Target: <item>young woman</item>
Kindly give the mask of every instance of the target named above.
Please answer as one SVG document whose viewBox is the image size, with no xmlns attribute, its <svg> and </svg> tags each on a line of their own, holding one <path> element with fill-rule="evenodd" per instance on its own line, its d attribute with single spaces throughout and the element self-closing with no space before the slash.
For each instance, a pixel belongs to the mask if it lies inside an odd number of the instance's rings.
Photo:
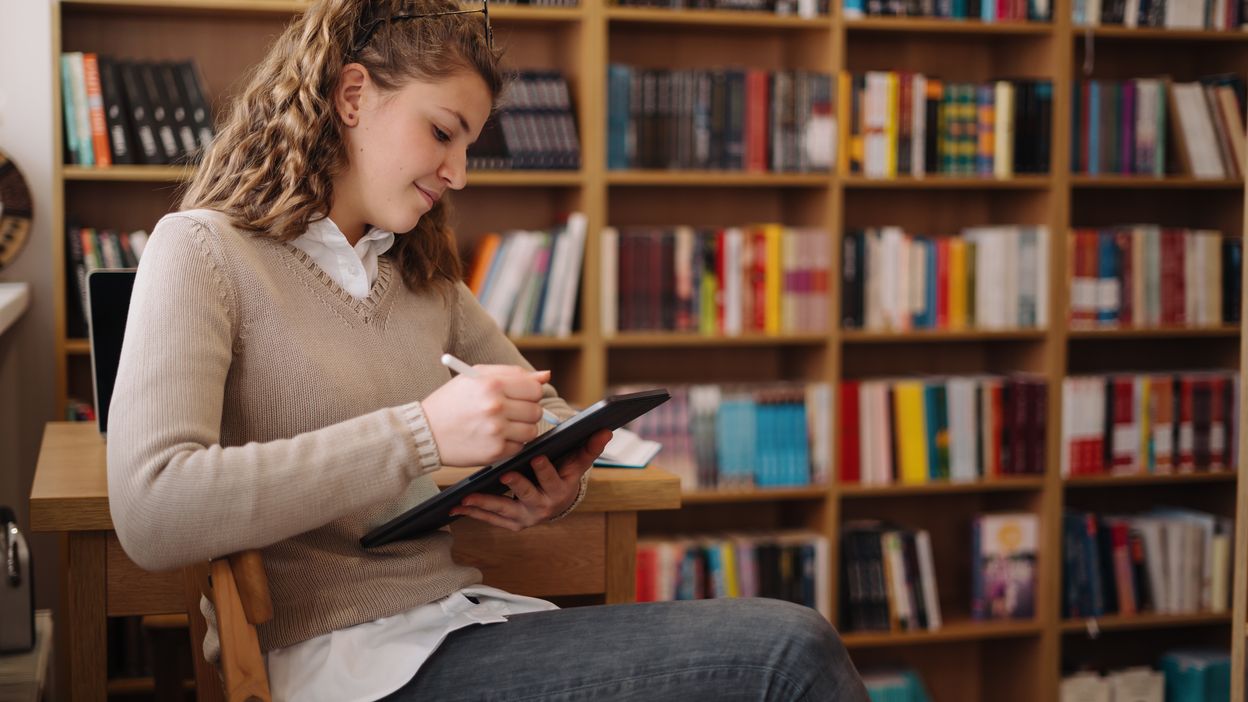
<svg viewBox="0 0 1248 702">
<path fill-rule="evenodd" d="M 449 532 L 363 551 L 357 541 L 366 531 L 436 492 L 428 473 L 442 466 L 482 465 L 512 453 L 540 432 L 543 407 L 562 417 L 573 413 L 548 384 L 549 373 L 531 368 L 464 287 L 442 197 L 466 185 L 466 150 L 479 134 L 504 84 L 483 12 L 463 11 L 453 0 L 324 0 L 309 7 L 284 33 L 255 72 L 185 194 L 182 211 L 161 219 L 139 267 L 112 410 L 108 451 L 110 504 L 119 537 L 129 556 L 146 569 L 168 569 L 246 549 L 261 548 L 275 605 L 275 618 L 259 628 L 275 700 L 692 699 L 865 700 L 865 693 L 833 629 L 812 610 L 773 601 L 709 601 L 568 609 L 482 586 L 479 571 L 453 563 Z M 535 460 L 536 484 L 513 474 L 508 484 L 519 499 L 474 494 L 457 510 L 465 516 L 514 531 L 557 518 L 572 509 L 584 493 L 585 473 L 611 436 L 603 431 L 561 466 Z M 476 365 L 477 376 L 452 376 L 438 361 L 445 351 Z M 204 650 L 213 657 L 217 645 L 211 633 Z"/>
</svg>

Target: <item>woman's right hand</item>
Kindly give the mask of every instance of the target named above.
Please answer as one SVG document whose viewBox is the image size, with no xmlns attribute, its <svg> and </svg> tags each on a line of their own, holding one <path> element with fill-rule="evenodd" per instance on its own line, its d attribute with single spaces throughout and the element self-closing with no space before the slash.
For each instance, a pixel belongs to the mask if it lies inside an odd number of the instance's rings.
<svg viewBox="0 0 1248 702">
<path fill-rule="evenodd" d="M 475 365 L 476 376 L 458 375 L 429 395 L 421 404 L 425 417 L 438 448 L 442 464 L 449 466 L 478 466 L 488 464 L 518 452 L 524 444 L 537 436 L 537 423 L 542 417 L 542 409 L 538 401 L 542 398 L 542 385 L 550 380 L 550 371 L 531 371 L 517 366 L 497 365 Z"/>
</svg>

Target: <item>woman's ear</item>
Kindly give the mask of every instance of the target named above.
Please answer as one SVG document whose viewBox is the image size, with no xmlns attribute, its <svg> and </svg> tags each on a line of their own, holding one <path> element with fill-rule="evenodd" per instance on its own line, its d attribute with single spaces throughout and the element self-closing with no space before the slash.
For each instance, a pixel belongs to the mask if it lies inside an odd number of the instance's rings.
<svg viewBox="0 0 1248 702">
<path fill-rule="evenodd" d="M 361 64 L 355 63 L 346 64 L 341 70 L 338 83 L 334 96 L 334 107 L 341 121 L 349 128 L 358 125 L 365 86 L 368 82 L 368 72 Z"/>
</svg>

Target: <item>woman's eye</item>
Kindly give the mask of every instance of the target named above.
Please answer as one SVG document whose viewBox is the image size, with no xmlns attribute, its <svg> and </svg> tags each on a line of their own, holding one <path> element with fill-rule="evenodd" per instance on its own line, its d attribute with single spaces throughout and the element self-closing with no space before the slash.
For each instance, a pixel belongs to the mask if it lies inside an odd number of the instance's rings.
<svg viewBox="0 0 1248 702">
<path fill-rule="evenodd" d="M 435 137 L 439 142 L 447 143 L 451 141 L 451 138 L 446 132 L 435 126 L 433 129 L 434 131 Z"/>
</svg>

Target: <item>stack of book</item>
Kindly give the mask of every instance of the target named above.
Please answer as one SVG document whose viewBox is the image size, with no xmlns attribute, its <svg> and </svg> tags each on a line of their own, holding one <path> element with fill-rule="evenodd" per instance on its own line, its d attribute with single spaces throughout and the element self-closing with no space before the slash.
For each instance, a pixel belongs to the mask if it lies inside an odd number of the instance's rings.
<svg viewBox="0 0 1248 702">
<path fill-rule="evenodd" d="M 936 631 L 942 627 L 940 602 L 929 534 L 924 530 L 910 530 L 875 520 L 860 520 L 846 523 L 842 529 L 843 610 L 847 619 L 841 623 L 854 631 Z"/>
<path fill-rule="evenodd" d="M 1089 26 L 1110 25 L 1146 28 L 1229 30 L 1239 30 L 1248 18 L 1239 0 L 1074 0 L 1072 18 L 1075 25 Z"/>
<path fill-rule="evenodd" d="M 810 19 L 821 16 L 827 16 L 829 9 L 829 0 L 617 0 L 616 4 L 622 7 L 634 7 L 676 9 L 695 9 L 764 12 L 784 16 L 797 16 Z"/>
<path fill-rule="evenodd" d="M 1202 327 L 1239 323 L 1241 314 L 1242 263 L 1243 243 L 1239 237 L 1226 237 L 1219 231 L 1164 228 L 1156 224 L 1099 228 L 1073 229 L 1069 240 L 1070 282 L 1070 325 L 1074 328 L 1097 328 L 1169 326 Z"/>
<path fill-rule="evenodd" d="M 731 597 L 764 597 L 784 600 L 811 607 L 828 618 L 830 599 L 830 569 L 828 541 L 824 536 L 808 532 L 772 532 L 753 534 L 728 534 L 717 536 L 680 537 L 662 540 L 645 539 L 637 542 L 637 602 L 704 599 Z"/>
<path fill-rule="evenodd" d="M 830 170 L 835 156 L 835 116 L 830 75 L 805 71 L 768 71 L 760 69 L 658 70 L 611 63 L 608 70 L 608 169 L 704 169 L 763 172 L 820 172 Z"/>
<path fill-rule="evenodd" d="M 824 229 L 786 227 L 777 223 L 730 228 L 650 227 L 607 228 L 602 235 L 602 310 L 604 333 L 651 331 L 694 332 L 711 335 L 822 333 L 828 330 L 828 273 L 831 266 L 831 239 Z"/>
<path fill-rule="evenodd" d="M 1165 702 L 1165 675 L 1148 667 L 1133 667 L 1102 675 L 1096 672 L 1084 671 L 1063 678 L 1060 688 L 1060 702 Z"/>
<path fill-rule="evenodd" d="M 161 62 L 118 61 L 92 53 L 67 52 L 62 54 L 60 64 L 65 143 L 65 162 L 69 164 L 104 167 L 114 164 L 167 164 L 193 161 L 213 140 L 213 117 L 194 61 Z"/>
<path fill-rule="evenodd" d="M 1063 616 L 1070 618 L 1093 618 L 1115 614 L 1127 616 L 1148 612 L 1166 614 L 1228 611 L 1231 573 L 1231 538 L 1233 522 L 1227 518 L 1188 509 L 1163 508 L 1135 516 L 1105 515 L 1068 511 L 1063 516 L 1063 573 L 1062 596 Z"/>
<path fill-rule="evenodd" d="M 1051 18 L 1052 8 L 1049 0 L 1011 0 L 1004 2 L 993 0 L 866 0 L 864 5 L 864 0 L 844 0 L 843 8 L 845 19 L 857 19 L 866 16 L 901 16 L 981 21 L 986 23 L 1027 21 L 1048 22 Z"/>
<path fill-rule="evenodd" d="M 964 377 L 878 380 L 845 380 L 840 384 L 841 404 L 840 482 L 869 485 L 918 484 L 944 480 L 970 481 L 1011 476 L 1043 474 L 1045 465 L 1047 389 L 1044 377 L 1020 375 L 1008 377 Z"/>
<path fill-rule="evenodd" d="M 1240 381 L 1237 373 L 1204 371 L 1183 373 L 1127 374 L 1067 377 L 1063 383 L 1061 472 L 1064 477 L 1110 474 L 1116 475 L 1185 473 L 1237 469 Z"/>
<path fill-rule="evenodd" d="M 868 669 L 861 672 L 861 677 L 871 702 L 930 702 L 931 699 L 917 671 L 909 668 L 899 669 Z"/>
<path fill-rule="evenodd" d="M 861 74 L 841 73 L 837 100 L 847 107 L 847 118 L 841 124 L 839 172 L 876 178 L 921 177 L 930 174 L 995 177 L 1049 172 L 1052 108 L 1052 82 L 1048 80 L 1000 80 L 981 84 L 944 80 L 915 73 L 873 71 Z"/>
<path fill-rule="evenodd" d="M 628 429 L 663 446 L 662 466 L 680 478 L 683 490 L 713 489 L 741 490 L 753 488 L 788 487 L 826 483 L 831 461 L 831 389 L 827 383 L 773 383 L 732 385 L 683 385 L 667 386 L 673 399 L 628 425 Z M 623 385 L 612 392 L 629 392 L 643 388 Z"/>
<path fill-rule="evenodd" d="M 522 71 L 509 85 L 498 109 L 487 121 L 479 138 L 468 150 L 468 168 L 474 170 L 539 169 L 548 170 L 575 170 L 580 168 L 580 151 L 578 131 L 567 82 L 563 75 L 555 71 Z"/>
<path fill-rule="evenodd" d="M 488 233 L 479 241 L 469 273 L 468 285 L 486 310 L 502 329 L 513 336 L 536 335 L 569 336 L 574 326 L 586 232 L 586 217 L 581 213 L 572 213 L 564 226 L 547 231 L 514 231 L 503 234 Z"/>
<path fill-rule="evenodd" d="M 974 619 L 1031 619 L 1036 613 L 1037 559 L 1039 539 L 1038 515 L 1029 513 L 982 514 L 972 523 L 972 593 L 971 612 Z"/>
<path fill-rule="evenodd" d="M 1121 81 L 1105 80 L 1083 80 L 1075 90 L 1072 115 L 1071 166 L 1073 171 L 1091 174 L 1131 174 L 1161 177 L 1171 172 L 1202 178 L 1240 178 L 1246 151 L 1244 129 L 1243 80 L 1235 75 L 1218 75 L 1191 82 L 1173 82 L 1168 78 L 1145 78 Z M 1166 154 L 1169 149 L 1179 158 L 1176 164 L 1167 163 Z M 1166 138 L 1173 138 L 1172 148 L 1167 148 Z"/>
<path fill-rule="evenodd" d="M 910 235 L 899 226 L 847 231 L 842 244 L 842 327 L 878 331 L 1042 328 L 1048 325 L 1048 228 L 1043 226 L 1005 226 L 965 228 L 958 237 Z"/>
</svg>

